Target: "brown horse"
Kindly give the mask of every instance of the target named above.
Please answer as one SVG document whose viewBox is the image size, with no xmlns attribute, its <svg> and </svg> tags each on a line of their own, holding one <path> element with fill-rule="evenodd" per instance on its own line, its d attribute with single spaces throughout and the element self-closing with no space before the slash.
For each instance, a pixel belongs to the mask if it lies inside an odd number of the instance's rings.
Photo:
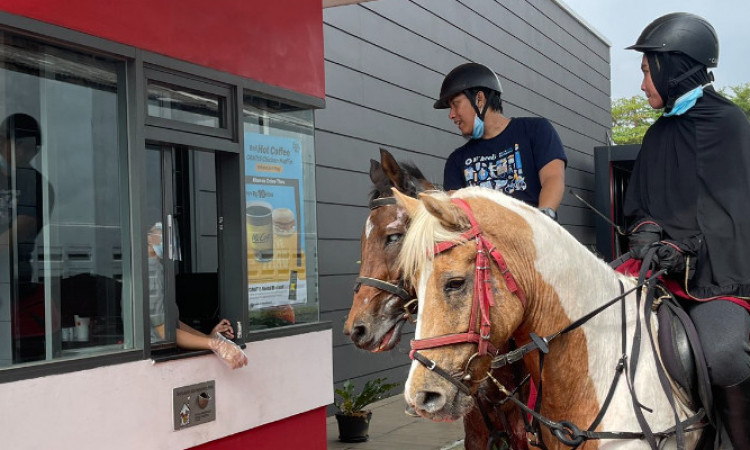
<svg viewBox="0 0 750 450">
<path fill-rule="evenodd" d="M 658 326 L 649 308 L 644 306 L 635 280 L 614 272 L 607 264 L 597 258 L 564 229 L 534 208 L 497 192 L 480 188 L 466 188 L 451 194 L 421 194 L 419 200 L 397 194 L 398 200 L 407 210 L 412 221 L 402 244 L 400 259 L 405 275 L 417 285 L 418 317 L 412 353 L 413 361 L 405 388 L 405 398 L 421 416 L 439 421 L 459 419 L 474 407 L 470 394 L 477 388 L 468 381 L 485 378 L 489 368 L 504 360 L 500 349 L 511 337 L 528 352 L 523 358 L 534 380 L 541 385 L 541 403 L 536 418 L 542 422 L 541 435 L 548 448 L 564 448 L 565 444 L 587 449 L 611 446 L 621 448 L 675 447 L 676 438 L 670 427 L 688 428 L 680 437 L 686 448 L 694 448 L 702 431 L 689 429 L 703 418 L 673 394 L 668 382 L 660 383 L 657 357 L 649 340 L 634 337 Z M 618 306 L 601 308 L 603 303 Z"/>
<path fill-rule="evenodd" d="M 397 205 L 391 189 L 395 187 L 411 196 L 416 196 L 418 192 L 435 189 L 434 185 L 426 180 L 419 169 L 407 164 L 399 164 L 388 151 L 381 149 L 381 163 L 371 160 L 370 177 L 374 185 L 369 200 L 371 211 L 361 235 L 361 266 L 352 306 L 343 330 L 359 348 L 375 352 L 391 350 L 400 342 L 403 327 L 409 317 L 416 312 L 416 308 L 407 306 L 408 302 L 415 297 L 413 289 L 404 283 L 402 273 L 397 266 L 397 260 L 401 247 L 401 240 L 408 226 L 405 210 Z M 464 417 L 465 445 L 467 449 L 485 449 L 490 438 L 488 426 L 500 431 L 512 428 L 512 447 L 518 450 L 526 448 L 523 418 L 516 409 L 507 407 L 502 411 L 495 411 L 495 406 L 506 397 L 491 383 L 483 383 L 475 396 L 487 411 L 491 423 L 487 425 L 479 408 L 475 407 Z M 514 368 L 515 373 L 506 368 L 498 371 L 494 374 L 508 386 L 515 387 L 523 376 L 523 368 Z M 506 412 L 507 420 L 501 416 L 500 412 Z"/>
</svg>

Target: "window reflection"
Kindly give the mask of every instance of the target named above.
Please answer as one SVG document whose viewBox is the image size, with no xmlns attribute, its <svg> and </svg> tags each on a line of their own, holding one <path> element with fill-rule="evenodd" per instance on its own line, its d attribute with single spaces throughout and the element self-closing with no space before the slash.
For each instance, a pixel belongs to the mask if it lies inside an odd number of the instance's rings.
<svg viewBox="0 0 750 450">
<path fill-rule="evenodd" d="M 246 94 L 243 106 L 246 211 L 249 321 L 249 331 L 318 321 L 315 198 L 314 173 L 314 127 L 312 110 Z"/>
<path fill-rule="evenodd" d="M 217 95 L 192 90 L 150 80 L 148 84 L 148 114 L 153 117 L 163 118 L 187 123 L 215 128 L 227 128 L 223 121 L 223 112 L 225 108 L 225 99 Z"/>
<path fill-rule="evenodd" d="M 0 229 L 3 235 L 0 246 L 0 366 L 120 349 L 130 346 L 133 338 L 126 336 L 122 318 L 132 316 L 123 312 L 123 248 L 127 248 L 121 226 L 125 209 L 121 179 L 118 104 L 122 63 L 71 51 L 0 31 L 0 121 L 0 150 L 3 160 L 0 165 Z"/>
</svg>

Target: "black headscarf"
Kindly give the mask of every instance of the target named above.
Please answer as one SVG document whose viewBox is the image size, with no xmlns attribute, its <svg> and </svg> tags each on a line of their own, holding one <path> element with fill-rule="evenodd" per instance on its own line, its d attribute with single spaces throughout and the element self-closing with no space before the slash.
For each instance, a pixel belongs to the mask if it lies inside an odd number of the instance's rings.
<svg viewBox="0 0 750 450">
<path fill-rule="evenodd" d="M 670 111 L 676 99 L 683 94 L 699 86 L 707 84 L 713 80 L 712 75 L 708 73 L 706 66 L 700 64 L 691 58 L 681 53 L 659 53 L 651 52 L 646 54 L 653 83 L 665 104 L 665 113 Z"/>
<path fill-rule="evenodd" d="M 660 117 L 647 131 L 629 183 L 623 210 L 630 224 L 644 218 L 652 218 L 664 228 L 667 239 L 681 240 L 699 235 L 703 241 L 698 253 L 696 272 L 690 286 L 691 294 L 701 298 L 722 295 L 750 296 L 750 215 L 747 211 L 750 204 L 750 124 L 742 111 L 708 85 L 703 95 L 690 110 L 680 116 Z M 712 80 L 704 65 L 694 69 L 697 63 L 684 55 L 672 53 L 647 53 L 652 79 L 657 90 L 670 108 L 677 97 Z"/>
</svg>

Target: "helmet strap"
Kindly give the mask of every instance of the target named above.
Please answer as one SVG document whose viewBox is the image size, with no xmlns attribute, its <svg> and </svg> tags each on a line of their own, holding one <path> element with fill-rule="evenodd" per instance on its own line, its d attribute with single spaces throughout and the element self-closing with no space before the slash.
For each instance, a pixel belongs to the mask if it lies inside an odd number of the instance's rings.
<svg viewBox="0 0 750 450">
<path fill-rule="evenodd" d="M 479 119 L 484 120 L 487 111 L 489 107 L 490 101 L 496 94 L 495 90 L 490 90 L 489 94 L 488 94 L 486 99 L 485 104 L 481 111 L 479 109 L 477 105 L 474 97 L 471 93 L 469 89 L 465 89 L 463 92 L 469 100 L 477 115 Z"/>
<path fill-rule="evenodd" d="M 665 104 L 665 111 L 670 111 L 674 105 L 674 104 L 677 99 L 673 94 L 672 96 L 673 89 L 677 88 L 680 82 L 681 82 L 700 70 L 706 66 L 700 65 L 696 65 L 677 77 L 669 80 L 668 85 L 669 93 L 666 106 Z"/>
</svg>

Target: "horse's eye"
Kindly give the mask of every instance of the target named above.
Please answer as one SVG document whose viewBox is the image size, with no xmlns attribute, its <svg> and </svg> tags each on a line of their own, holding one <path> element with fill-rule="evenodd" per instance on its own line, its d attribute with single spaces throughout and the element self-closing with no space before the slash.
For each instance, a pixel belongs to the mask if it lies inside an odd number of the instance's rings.
<svg viewBox="0 0 750 450">
<path fill-rule="evenodd" d="M 386 237 L 386 243 L 387 245 L 399 242 L 402 238 L 404 234 L 400 234 L 396 233 L 398 234 L 391 234 Z"/>
<path fill-rule="evenodd" d="M 454 278 L 449 280 L 448 280 L 444 287 L 446 291 L 455 291 L 461 289 L 465 284 L 466 280 L 463 278 Z"/>
</svg>

